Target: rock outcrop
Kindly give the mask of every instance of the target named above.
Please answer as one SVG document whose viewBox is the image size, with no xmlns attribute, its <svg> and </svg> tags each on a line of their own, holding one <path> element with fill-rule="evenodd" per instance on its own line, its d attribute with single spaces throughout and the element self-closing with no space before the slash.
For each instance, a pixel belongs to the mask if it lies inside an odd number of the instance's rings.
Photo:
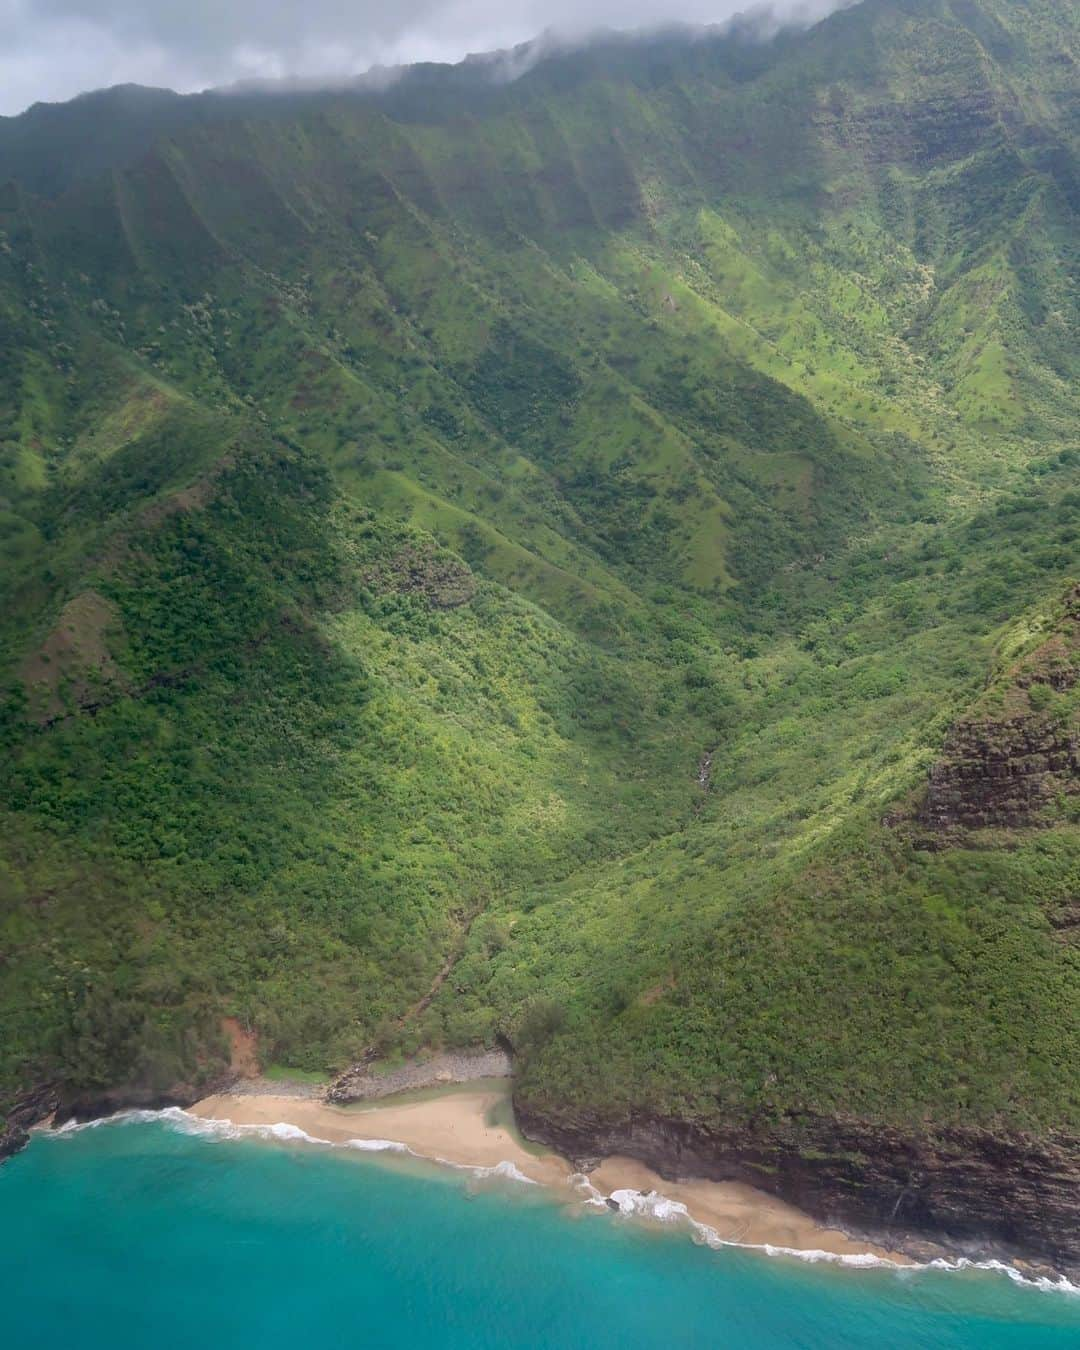
<svg viewBox="0 0 1080 1350">
<path fill-rule="evenodd" d="M 83 1122 L 102 1118 L 127 1110 L 159 1110 L 169 1107 L 186 1108 L 203 1097 L 225 1089 L 232 1084 L 232 1075 L 217 1081 L 196 1086 L 191 1084 L 176 1084 L 163 1090 L 138 1086 L 124 1086 L 96 1091 L 89 1091 L 61 1098 L 56 1108 L 56 1119 L 58 1123 L 68 1120 Z"/>
<path fill-rule="evenodd" d="M 30 1128 L 51 1116 L 59 1108 L 60 1096 L 54 1085 L 43 1085 L 26 1094 L 8 1108 L 0 1122 L 0 1162 L 23 1148 L 28 1141 Z"/>
<path fill-rule="evenodd" d="M 938 761 L 931 767 L 927 792 L 919 816 L 921 824 L 937 832 L 991 828 L 1026 828 L 1052 822 L 1047 810 L 1057 799 L 1080 793 L 1080 702 L 1075 695 L 1080 679 L 1080 588 L 1067 595 L 1063 612 L 1048 638 L 996 678 L 968 716 L 953 725 Z"/>
<path fill-rule="evenodd" d="M 490 1050 L 443 1052 L 424 1060 L 411 1061 L 387 1071 L 375 1072 L 370 1063 L 362 1063 L 347 1071 L 332 1083 L 326 1093 L 326 1101 L 336 1104 L 378 1099 L 398 1092 L 451 1083 L 465 1083 L 487 1078 L 502 1078 L 510 1075 L 512 1066 L 509 1054 L 500 1048 Z"/>
<path fill-rule="evenodd" d="M 1032 826 L 1060 791 L 1074 792 L 1080 779 L 1080 745 L 1074 732 L 1044 720 L 1020 717 L 993 722 L 963 721 L 955 725 L 945 745 L 942 758 L 931 769 L 926 799 L 921 814 L 921 823 L 934 829 L 1001 827 L 1010 828 Z"/>
<path fill-rule="evenodd" d="M 130 682 L 114 658 L 111 649 L 121 637 L 122 625 L 117 607 L 93 589 L 87 589 L 68 601 L 60 612 L 55 626 L 38 649 L 25 658 L 19 671 L 27 699 L 27 715 L 41 725 L 47 725 L 68 713 L 91 707 L 128 689 Z"/>
<path fill-rule="evenodd" d="M 82 1122 L 102 1118 L 129 1109 L 158 1110 L 169 1106 L 188 1107 L 203 1097 L 227 1090 L 235 1080 L 231 1072 L 197 1083 L 177 1083 L 164 1089 L 132 1084 L 92 1091 L 71 1092 L 56 1084 L 44 1084 L 30 1089 L 7 1106 L 0 1122 L 0 1161 L 23 1149 L 28 1141 L 30 1129 L 51 1119 L 58 1123 L 73 1120 Z"/>
<path fill-rule="evenodd" d="M 413 542 L 405 542 L 389 557 L 362 573 L 361 581 L 376 591 L 401 595 L 413 595 L 423 600 L 434 609 L 452 609 L 468 603 L 475 593 L 476 581 L 471 569 L 460 559 L 449 551 Z"/>
</svg>

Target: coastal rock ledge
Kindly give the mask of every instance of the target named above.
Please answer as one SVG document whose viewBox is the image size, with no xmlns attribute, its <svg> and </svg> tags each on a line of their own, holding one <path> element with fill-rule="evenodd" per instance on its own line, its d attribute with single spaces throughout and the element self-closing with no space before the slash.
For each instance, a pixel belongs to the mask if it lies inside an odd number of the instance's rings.
<svg viewBox="0 0 1080 1350">
<path fill-rule="evenodd" d="M 326 1093 L 326 1101 L 336 1105 L 378 1099 L 409 1090 L 473 1082 L 487 1078 L 506 1078 L 512 1074 L 512 1062 L 509 1053 L 501 1048 L 482 1050 L 446 1051 L 420 1059 L 414 1059 L 389 1069 L 363 1062 L 345 1071 L 331 1084 Z"/>
<path fill-rule="evenodd" d="M 1080 1139 L 1062 1134 L 1001 1136 L 974 1129 L 944 1129 L 921 1135 L 867 1122 L 814 1117 L 758 1127 L 716 1127 L 638 1112 L 616 1122 L 596 1114 L 553 1112 L 519 1095 L 514 1098 L 518 1124 L 527 1137 L 553 1147 L 588 1172 L 602 1157 L 617 1154 L 637 1159 L 671 1181 L 698 1179 L 745 1182 L 794 1204 L 824 1224 L 922 1259 L 948 1252 L 976 1259 L 1019 1260 L 1047 1268 L 1074 1281 L 1080 1278 Z"/>
</svg>

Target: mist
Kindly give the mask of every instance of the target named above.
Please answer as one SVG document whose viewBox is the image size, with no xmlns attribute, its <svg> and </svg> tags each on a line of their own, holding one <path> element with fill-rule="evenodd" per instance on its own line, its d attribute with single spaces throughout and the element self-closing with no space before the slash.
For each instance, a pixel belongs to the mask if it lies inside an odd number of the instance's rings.
<svg viewBox="0 0 1080 1350">
<path fill-rule="evenodd" d="M 348 6 L 339 0 L 214 0 L 145 0 L 0 0 L 0 114 L 11 115 L 36 102 L 61 101 L 91 89 L 129 82 L 166 87 L 182 92 L 257 80 L 280 80 L 307 85 L 339 83 L 377 66 L 393 67 L 421 61 L 455 62 L 471 54 L 511 49 L 544 33 L 545 42 L 532 48 L 533 54 L 552 44 L 575 44 L 599 29 L 644 30 L 673 23 L 720 24 L 748 8 L 745 0 L 681 0 L 676 9 L 655 0 L 397 0 L 357 0 Z M 814 22 L 841 5 L 841 0 L 779 0 L 768 8 L 774 24 Z M 530 63 L 527 59 L 501 63 L 510 77 Z"/>
</svg>

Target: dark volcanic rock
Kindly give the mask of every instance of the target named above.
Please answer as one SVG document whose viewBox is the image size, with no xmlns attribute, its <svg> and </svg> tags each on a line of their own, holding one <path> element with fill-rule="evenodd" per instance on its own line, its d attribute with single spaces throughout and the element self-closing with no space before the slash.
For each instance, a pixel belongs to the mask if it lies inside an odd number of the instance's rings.
<svg viewBox="0 0 1080 1350">
<path fill-rule="evenodd" d="M 852 110 L 833 105 L 818 112 L 815 121 L 825 142 L 842 151 L 861 154 L 870 163 L 905 163 L 911 166 L 954 162 L 973 153 L 978 148 L 996 140 L 1003 110 L 991 89 L 979 89 L 962 98 L 956 95 L 922 98 L 910 103 L 887 102 Z"/>
<path fill-rule="evenodd" d="M 56 1109 L 57 1122 L 72 1120 L 81 1122 L 106 1117 L 121 1111 L 134 1109 L 157 1110 L 172 1106 L 187 1107 L 200 1099 L 217 1091 L 225 1090 L 231 1081 L 231 1077 L 218 1082 L 200 1085 L 176 1084 L 164 1090 L 134 1085 L 106 1089 L 96 1092 L 86 1092 L 62 1099 Z"/>
<path fill-rule="evenodd" d="M 26 1094 L 7 1110 L 0 1126 L 0 1162 L 25 1147 L 28 1140 L 28 1130 L 34 1125 L 47 1118 L 56 1110 L 59 1103 L 59 1094 L 53 1085 L 43 1085 Z"/>
<path fill-rule="evenodd" d="M 923 824 L 935 829 L 1027 826 L 1036 823 L 1039 814 L 1060 790 L 1074 791 L 1080 774 L 1080 750 L 1075 736 L 1063 727 L 1022 717 L 994 722 L 960 722 L 951 731 L 941 759 L 931 769 L 927 796 L 920 816 Z"/>
<path fill-rule="evenodd" d="M 921 824 L 939 832 L 985 828 L 1021 828 L 1047 823 L 1046 809 L 1056 797 L 1080 792 L 1080 732 L 1074 700 L 1061 699 L 1080 682 L 1080 588 L 1075 588 L 1065 597 L 1063 610 L 1052 634 L 1036 649 L 995 680 L 982 704 L 952 727 L 939 759 L 930 770 L 928 790 L 919 817 Z"/>
<path fill-rule="evenodd" d="M 32 1127 L 53 1117 L 58 1124 L 71 1119 L 81 1122 L 105 1117 L 127 1109 L 155 1110 L 170 1106 L 188 1107 L 206 1095 L 227 1090 L 234 1080 L 234 1075 L 228 1074 L 197 1084 L 180 1083 L 163 1090 L 137 1085 L 122 1086 L 94 1092 L 69 1093 L 54 1084 L 39 1086 L 27 1092 L 7 1108 L 0 1129 L 0 1161 L 25 1147 Z"/>
<path fill-rule="evenodd" d="M 378 591 L 404 595 L 417 595 L 435 609 L 452 609 L 468 603 L 475 593 L 476 581 L 471 569 L 458 557 L 448 551 L 410 542 L 402 545 L 393 555 L 362 574 L 361 581 Z"/>
<path fill-rule="evenodd" d="M 814 1117 L 745 1127 L 714 1127 L 641 1113 L 615 1123 L 585 1112 L 555 1115 L 522 1100 L 515 1102 L 520 1126 L 529 1137 L 551 1145 L 587 1170 L 602 1156 L 621 1154 L 639 1159 L 670 1180 L 697 1178 L 746 1182 L 795 1204 L 825 1224 L 925 1257 L 927 1242 L 939 1242 L 966 1253 L 1047 1263 L 1073 1277 L 1080 1273 L 1080 1138 L 1059 1134 L 1037 1139 L 1023 1135 L 997 1136 L 981 1130 L 949 1129 L 921 1135 L 871 1123 Z"/>
</svg>

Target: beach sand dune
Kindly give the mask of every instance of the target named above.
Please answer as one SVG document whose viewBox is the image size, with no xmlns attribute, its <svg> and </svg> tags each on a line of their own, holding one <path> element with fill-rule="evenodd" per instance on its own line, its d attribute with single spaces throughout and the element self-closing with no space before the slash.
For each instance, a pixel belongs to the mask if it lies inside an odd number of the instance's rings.
<svg viewBox="0 0 1080 1350">
<path fill-rule="evenodd" d="M 527 1145 L 509 1124 L 508 1091 L 503 1084 L 480 1088 L 452 1089 L 411 1100 L 382 1099 L 378 1104 L 337 1107 L 318 1100 L 285 1096 L 220 1094 L 203 1099 L 189 1110 L 197 1118 L 225 1120 L 238 1125 L 290 1124 L 317 1138 L 340 1144 L 353 1140 L 387 1140 L 401 1143 L 421 1157 L 468 1167 L 492 1167 L 509 1162 L 524 1176 L 580 1204 L 582 1191 L 572 1180 L 573 1168 L 567 1160 Z M 622 1205 L 646 1217 L 655 1206 L 641 1197 L 658 1196 L 685 1206 L 689 1217 L 713 1230 L 720 1239 L 749 1246 L 769 1246 L 848 1257 L 867 1253 L 905 1265 L 908 1259 L 815 1223 L 809 1216 L 778 1199 L 741 1183 L 700 1181 L 670 1182 L 634 1158 L 610 1157 L 589 1175 L 589 1182 L 604 1198 L 616 1194 Z"/>
</svg>

